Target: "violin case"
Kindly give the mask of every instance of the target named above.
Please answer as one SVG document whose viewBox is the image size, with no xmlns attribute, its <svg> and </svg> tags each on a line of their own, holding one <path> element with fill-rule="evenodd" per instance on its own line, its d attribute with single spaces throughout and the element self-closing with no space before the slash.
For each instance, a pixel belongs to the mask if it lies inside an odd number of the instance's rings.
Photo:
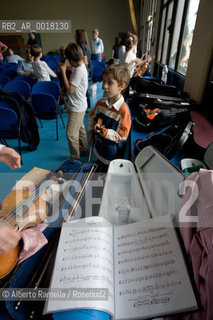
<svg viewBox="0 0 213 320">
<path fill-rule="evenodd" d="M 173 216 L 178 226 L 179 222 L 178 216 L 181 203 L 181 197 L 179 189 L 186 176 L 157 150 L 151 146 L 146 146 L 137 156 L 134 163 L 128 160 L 122 159 L 111 160 L 105 180 L 99 214 L 109 220 L 115 225 L 119 225 L 139 221 L 143 219 L 165 215 Z M 47 260 L 45 247 L 34 255 L 23 262 L 9 283 L 9 288 L 26 288 L 38 267 L 42 266 L 44 258 Z M 8 312 L 12 318 L 20 320 L 31 319 L 52 319 L 51 315 L 42 316 L 43 307 L 43 303 L 39 301 L 25 301 L 18 305 L 16 301 L 6 301 L 5 305 Z M 56 234 L 61 221 L 57 220 L 43 232 L 56 252 L 57 246 L 58 238 L 54 236 Z M 72 171 L 76 172 L 80 168 L 80 173 L 94 163 L 87 163 L 81 167 L 81 163 L 75 163 L 75 167 Z M 69 202 L 65 201 L 60 211 L 69 206 Z M 48 288 L 49 284 L 43 281 L 42 288 Z M 72 188 L 69 193 L 74 194 L 76 191 Z M 49 270 L 53 267 L 54 258 Z M 36 310 L 37 316 L 31 312 Z M 79 175 L 75 179 L 80 180 Z M 88 319 L 85 314 L 84 320 Z M 77 316 L 73 319 L 78 320 Z M 81 315 L 81 309 L 78 314 Z M 60 165 L 57 170 L 61 169 Z"/>
<path fill-rule="evenodd" d="M 128 160 L 122 159 L 118 159 L 111 161 L 108 170 L 101 203 L 99 214 L 109 220 L 112 224 L 117 225 L 125 224 L 138 221 L 152 217 L 167 215 L 174 217 L 178 226 L 178 217 L 182 199 L 179 193 L 179 189 L 185 177 L 183 173 L 167 159 L 157 150 L 151 146 L 146 146 L 137 156 L 134 163 Z"/>
<path fill-rule="evenodd" d="M 190 135 L 193 135 L 192 131 L 194 123 L 190 121 L 186 124 L 180 122 L 170 125 L 156 133 L 155 131 L 151 133 L 144 139 L 138 139 L 136 140 L 134 152 L 135 156 L 144 148 L 149 145 L 153 146 L 165 156 L 169 160 L 173 158 L 181 149 L 188 139 Z"/>
<path fill-rule="evenodd" d="M 144 93 L 160 95 L 178 97 L 179 95 L 177 89 L 175 86 L 167 85 L 159 83 L 156 82 L 151 80 L 152 81 L 143 78 L 137 77 L 134 82 L 134 86 L 133 89 L 138 93 Z"/>
<path fill-rule="evenodd" d="M 69 208 L 70 204 L 70 199 L 74 199 L 76 192 L 76 185 L 80 184 L 81 179 L 84 172 L 88 172 L 95 163 L 89 162 L 83 164 L 78 160 L 67 159 L 58 166 L 53 172 L 53 173 L 57 174 L 61 169 L 68 180 L 70 175 L 71 177 L 75 176 L 76 183 L 70 189 L 65 200 L 63 201 L 56 219 L 54 215 L 48 226 L 43 232 L 49 243 L 36 253 L 15 267 L 13 271 L 7 276 L 4 279 L 0 280 L 1 288 L 27 288 L 34 278 L 35 274 L 37 275 L 34 282 L 34 287 L 41 273 L 43 278 L 42 285 L 43 288 L 48 288 L 49 284 L 50 274 L 47 273 L 52 271 L 54 260 L 54 256 L 56 253 L 57 245 L 60 234 L 60 229 L 64 214 L 63 212 Z M 47 319 L 47 316 L 43 317 L 42 315 L 43 309 L 43 301 L 26 301 L 16 302 L 20 299 L 9 300 L 5 299 L 5 301 L 1 301 L 0 306 L 0 319 L 1 318 L 1 311 L 8 313 L 10 317 L 9 318 L 20 320 L 31 319 Z M 51 258 L 49 262 L 49 268 L 45 274 L 42 274 L 44 265 L 48 262 L 49 256 L 51 253 Z M 35 309 L 37 314 L 34 314 Z"/>
</svg>

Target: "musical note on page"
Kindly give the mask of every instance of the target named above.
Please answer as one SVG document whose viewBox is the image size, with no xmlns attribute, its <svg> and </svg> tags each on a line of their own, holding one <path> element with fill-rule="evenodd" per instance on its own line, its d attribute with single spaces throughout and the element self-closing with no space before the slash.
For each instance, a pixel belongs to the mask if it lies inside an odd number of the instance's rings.
<svg viewBox="0 0 213 320">
<path fill-rule="evenodd" d="M 113 240 L 112 229 L 108 222 L 104 224 L 99 223 L 102 218 L 97 219 L 99 222 L 95 223 L 97 217 L 92 217 L 92 222 L 87 223 L 85 218 L 76 223 L 64 223 L 62 229 L 58 248 L 56 258 L 53 275 L 51 283 L 51 288 L 64 288 L 92 289 L 90 288 L 99 289 L 107 288 L 108 292 L 108 301 L 99 301 L 102 309 L 114 310 L 114 304 L 113 261 Z M 74 307 L 78 308 L 81 304 L 81 301 L 75 301 L 59 301 L 49 302 L 48 308 L 52 310 L 56 310 L 56 307 L 61 310 Z M 95 301 L 84 301 L 84 307 L 90 308 L 95 307 Z M 90 217 L 86 219 L 90 221 Z"/>
</svg>

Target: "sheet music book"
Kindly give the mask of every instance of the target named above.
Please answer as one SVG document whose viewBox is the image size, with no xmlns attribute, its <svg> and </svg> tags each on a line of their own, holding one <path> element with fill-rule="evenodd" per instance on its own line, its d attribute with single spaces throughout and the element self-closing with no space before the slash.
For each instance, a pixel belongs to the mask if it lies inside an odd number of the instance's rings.
<svg viewBox="0 0 213 320">
<path fill-rule="evenodd" d="M 103 289 L 108 289 L 108 296 L 106 300 L 101 299 L 91 300 L 72 299 L 48 300 L 45 306 L 44 313 L 50 313 L 74 309 L 93 309 L 105 311 L 110 314 L 112 318 L 117 320 L 126 319 L 144 319 L 177 313 L 193 310 L 197 309 L 197 303 L 177 236 L 172 223 L 167 217 L 154 218 L 135 223 L 114 227 L 102 217 L 91 217 L 63 224 L 54 267 L 50 288 L 62 288 Z"/>
</svg>

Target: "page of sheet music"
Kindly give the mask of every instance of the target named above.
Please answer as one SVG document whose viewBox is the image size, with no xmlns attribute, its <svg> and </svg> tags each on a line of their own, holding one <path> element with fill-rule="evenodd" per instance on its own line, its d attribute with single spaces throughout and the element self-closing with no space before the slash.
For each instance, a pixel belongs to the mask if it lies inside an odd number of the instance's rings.
<svg viewBox="0 0 213 320">
<path fill-rule="evenodd" d="M 167 218 L 156 218 L 115 228 L 114 233 L 115 289 L 115 319 L 127 319 L 155 317 L 161 315 L 174 313 L 196 308 L 197 304 L 180 247 L 177 236 L 173 227 L 172 223 L 168 221 L 166 227 L 163 221 Z"/>
<path fill-rule="evenodd" d="M 84 308 L 93 308 L 114 313 L 114 294 L 113 271 L 113 240 L 111 224 L 103 218 L 99 217 L 91 217 L 88 218 L 63 224 L 54 267 L 53 275 L 50 287 L 53 288 L 107 288 L 109 291 L 109 299 L 102 301 L 98 299 L 84 300 L 75 299 L 58 301 L 49 299 L 44 311 L 44 313 L 71 309 Z"/>
</svg>

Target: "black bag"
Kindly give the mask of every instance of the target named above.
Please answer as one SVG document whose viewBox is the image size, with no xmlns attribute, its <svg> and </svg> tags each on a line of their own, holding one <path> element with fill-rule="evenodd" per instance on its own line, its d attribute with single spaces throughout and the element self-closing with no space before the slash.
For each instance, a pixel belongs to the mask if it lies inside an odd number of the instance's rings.
<svg viewBox="0 0 213 320">
<path fill-rule="evenodd" d="M 181 114 L 186 113 L 190 114 L 187 108 L 179 108 L 159 109 L 160 108 L 150 109 L 145 106 L 147 105 L 140 105 L 140 114 L 134 119 L 134 123 L 137 128 L 143 132 L 148 132 L 157 131 L 173 123 L 179 118 Z"/>
<path fill-rule="evenodd" d="M 5 91 L 2 89 L 0 89 L 0 100 L 3 101 L 13 101 L 17 108 L 17 113 L 18 115 L 21 119 L 21 139 L 22 141 L 27 143 L 30 150 L 36 150 L 40 142 L 39 132 L 34 110 L 32 104 L 30 103 L 18 94 L 19 93 L 13 92 L 9 92 Z"/>
<path fill-rule="evenodd" d="M 161 95 L 178 97 L 178 92 L 176 87 L 174 86 L 162 84 L 160 84 L 154 81 L 147 80 L 143 78 L 138 78 L 140 77 L 136 78 L 134 85 L 134 88 L 137 93 L 142 93 L 157 94 Z"/>
<path fill-rule="evenodd" d="M 187 125 L 183 125 L 181 122 L 171 125 L 170 126 L 165 128 L 158 133 L 152 133 L 145 139 L 144 140 L 140 139 L 136 140 L 135 148 L 134 150 L 135 156 L 145 147 L 149 145 L 151 145 L 157 149 L 159 151 L 166 157 L 170 159 L 180 150 L 187 140 L 190 134 L 192 134 L 192 129 L 194 125 L 194 123 L 190 121 Z"/>
</svg>

